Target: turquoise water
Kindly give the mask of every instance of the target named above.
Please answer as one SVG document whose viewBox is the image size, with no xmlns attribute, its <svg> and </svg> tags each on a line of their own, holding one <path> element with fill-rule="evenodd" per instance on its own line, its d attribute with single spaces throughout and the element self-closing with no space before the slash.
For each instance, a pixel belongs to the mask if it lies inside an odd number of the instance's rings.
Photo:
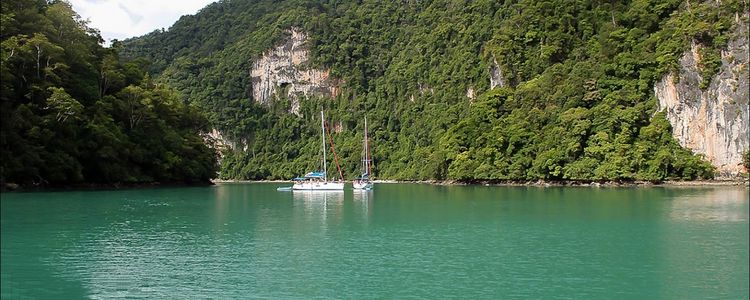
<svg viewBox="0 0 750 300">
<path fill-rule="evenodd" d="M 2 298 L 264 298 L 432 298 L 631 299 L 748 299 L 749 261 L 748 189 L 744 187 L 688 188 L 570 188 L 447 186 L 411 184 L 378 184 L 372 192 L 307 193 L 275 191 L 280 184 L 224 184 L 208 187 L 66 192 L 2 193 L 1 250 Z"/>
</svg>

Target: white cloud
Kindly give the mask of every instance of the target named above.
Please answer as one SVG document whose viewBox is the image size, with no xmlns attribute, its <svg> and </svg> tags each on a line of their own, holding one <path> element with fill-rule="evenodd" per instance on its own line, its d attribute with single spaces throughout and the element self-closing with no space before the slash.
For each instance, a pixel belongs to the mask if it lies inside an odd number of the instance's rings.
<svg viewBox="0 0 750 300">
<path fill-rule="evenodd" d="M 69 0 L 76 12 L 84 19 L 90 20 L 89 26 L 100 30 L 102 36 L 108 44 L 113 39 L 123 39 L 143 35 L 158 29 L 167 29 L 183 15 L 194 14 L 202 8 L 217 0 Z"/>
</svg>

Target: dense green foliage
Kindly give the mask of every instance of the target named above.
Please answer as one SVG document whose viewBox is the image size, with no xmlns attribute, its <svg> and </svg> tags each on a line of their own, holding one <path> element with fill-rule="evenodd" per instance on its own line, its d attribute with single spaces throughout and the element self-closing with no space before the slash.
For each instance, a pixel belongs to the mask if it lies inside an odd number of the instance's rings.
<svg viewBox="0 0 750 300">
<path fill-rule="evenodd" d="M 216 152 L 207 146 L 198 132 L 207 130 L 208 121 L 195 106 L 183 104 L 175 90 L 153 82 L 147 72 L 148 65 L 143 59 L 121 64 L 116 48 L 102 48 L 99 33 L 90 27 L 63 1 L 3 0 L 0 56 L 2 60 L 0 96 L 1 108 L 2 182 L 49 185 L 92 183 L 206 181 L 216 175 Z"/>
<path fill-rule="evenodd" d="M 714 169 L 701 158 L 680 147 L 672 137 L 669 122 L 655 110 L 654 83 L 668 72 L 676 69 L 679 57 L 694 42 L 704 45 L 703 78 L 710 78 L 718 68 L 717 54 L 729 39 L 734 18 L 749 9 L 746 1 L 696 2 L 668 0 L 641 0 L 618 2 L 588 0 L 522 1 L 499 2 L 493 1 L 325 1 L 319 0 L 261 1 L 225 0 L 208 6 L 196 15 L 183 17 L 172 28 L 123 42 L 125 57 L 144 57 L 155 62 L 152 71 L 182 92 L 185 98 L 211 112 L 210 121 L 240 145 L 224 154 L 221 177 L 248 179 L 289 178 L 315 168 L 319 151 L 317 111 L 323 106 L 331 120 L 342 129 L 334 137 L 346 176 L 354 178 L 361 155 L 362 117 L 367 114 L 370 125 L 377 178 L 403 179 L 506 180 L 649 180 L 711 178 Z M 342 94 L 335 99 L 309 99 L 302 101 L 301 118 L 288 113 L 290 101 L 282 98 L 265 107 L 254 103 L 250 95 L 249 71 L 252 61 L 284 37 L 292 26 L 308 32 L 313 66 L 330 69 L 332 75 L 343 81 Z M 490 89 L 490 73 L 497 64 L 506 86 Z M 478 98 L 466 97 L 470 88 Z"/>
</svg>

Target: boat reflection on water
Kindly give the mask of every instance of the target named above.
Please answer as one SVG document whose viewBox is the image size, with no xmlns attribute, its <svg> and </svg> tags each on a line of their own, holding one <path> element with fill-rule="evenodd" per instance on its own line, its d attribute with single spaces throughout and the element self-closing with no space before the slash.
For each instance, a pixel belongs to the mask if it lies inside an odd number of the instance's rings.
<svg viewBox="0 0 750 300">
<path fill-rule="evenodd" d="M 325 191 L 309 190 L 293 190 L 293 199 L 296 201 L 304 201 L 307 203 L 326 203 L 330 201 L 337 202 L 343 202 L 344 198 L 344 191 L 342 190 Z"/>
<path fill-rule="evenodd" d="M 372 211 L 371 211 L 373 199 L 373 190 L 363 190 L 353 189 L 353 200 L 354 206 L 362 213 L 362 218 L 365 222 L 369 221 Z"/>
<path fill-rule="evenodd" d="M 357 189 L 359 190 L 353 190 L 353 199 L 354 201 L 367 202 L 371 201 L 371 199 L 373 195 L 373 191 L 371 190 L 361 190 Z"/>
<path fill-rule="evenodd" d="M 319 218 L 325 221 L 330 217 L 336 219 L 340 218 L 341 212 L 343 208 L 344 200 L 344 194 L 343 190 L 329 191 L 301 190 L 294 190 L 292 194 L 293 194 L 294 205 L 303 208 L 305 215 L 309 218 Z"/>
</svg>

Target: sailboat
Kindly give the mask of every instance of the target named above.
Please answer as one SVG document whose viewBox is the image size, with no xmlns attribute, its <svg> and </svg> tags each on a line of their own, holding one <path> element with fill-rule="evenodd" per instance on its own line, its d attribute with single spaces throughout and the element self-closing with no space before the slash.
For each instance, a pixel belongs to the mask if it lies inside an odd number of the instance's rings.
<svg viewBox="0 0 750 300">
<path fill-rule="evenodd" d="M 344 182 L 333 181 L 329 181 L 327 177 L 326 147 L 325 142 L 325 121 L 322 109 L 321 111 L 322 145 L 322 162 L 323 168 L 322 172 L 310 172 L 299 178 L 295 178 L 294 183 L 291 189 L 293 190 L 322 191 L 343 191 L 344 187 Z"/>
<path fill-rule="evenodd" d="M 356 190 L 370 190 L 373 188 L 373 184 L 370 180 L 370 175 L 371 163 L 369 147 L 368 143 L 367 124 L 367 120 L 365 116 L 364 138 L 363 145 L 362 174 L 357 178 L 353 182 L 353 188 Z"/>
</svg>

